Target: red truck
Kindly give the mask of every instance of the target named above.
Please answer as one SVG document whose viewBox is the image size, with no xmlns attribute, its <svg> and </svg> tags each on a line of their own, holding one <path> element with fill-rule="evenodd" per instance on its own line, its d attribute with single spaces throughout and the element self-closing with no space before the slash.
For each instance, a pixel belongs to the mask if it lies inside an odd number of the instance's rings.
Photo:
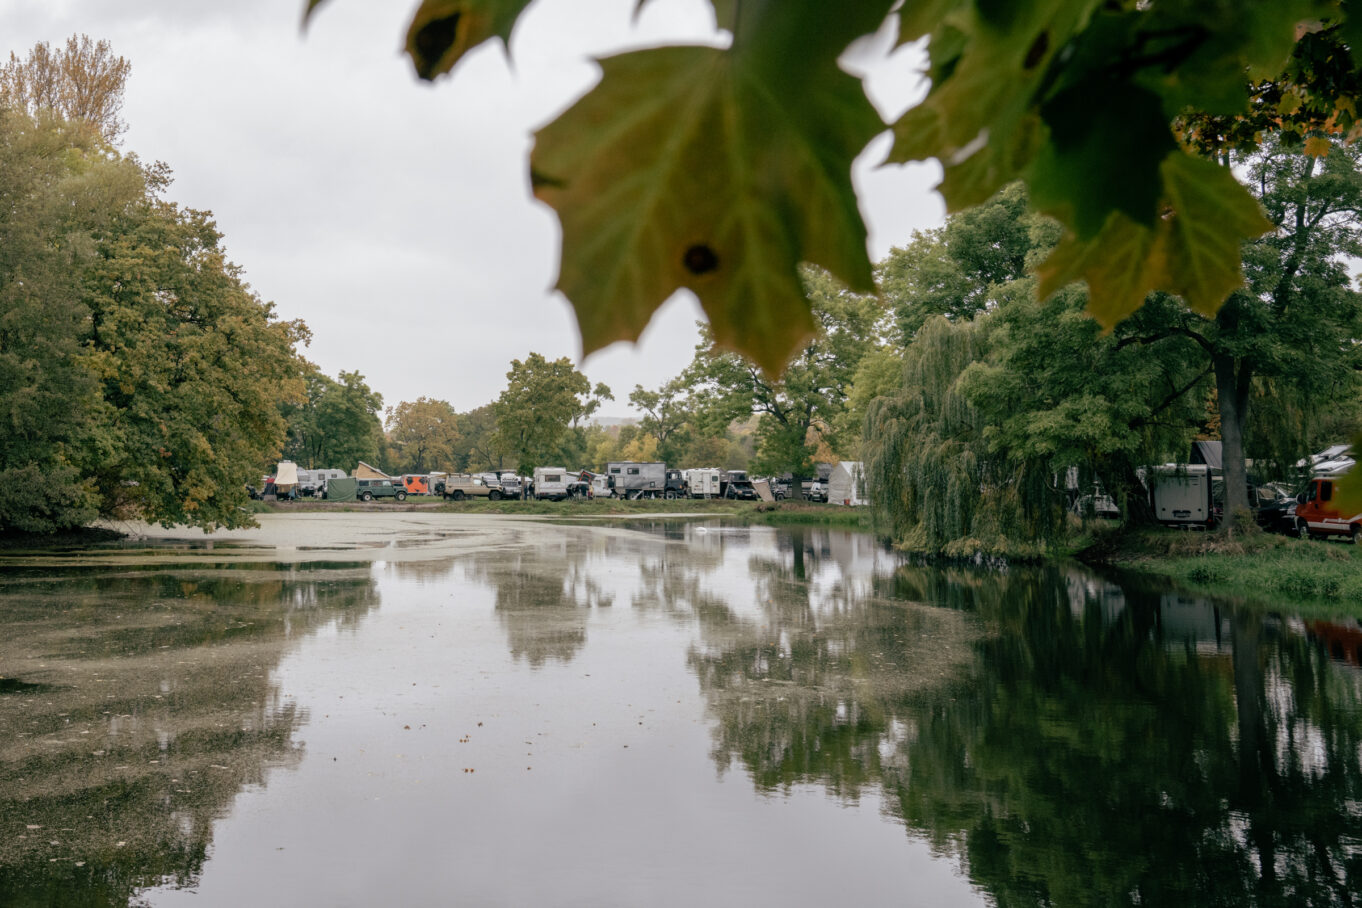
<svg viewBox="0 0 1362 908">
<path fill-rule="evenodd" d="M 1350 536 L 1355 545 L 1362 540 L 1362 513 L 1351 513 L 1357 502 L 1351 501 L 1345 511 L 1339 508 L 1339 477 L 1318 477 L 1310 480 L 1306 490 L 1298 495 L 1294 516 L 1296 534 L 1302 538 L 1323 538 L 1333 535 Z"/>
</svg>

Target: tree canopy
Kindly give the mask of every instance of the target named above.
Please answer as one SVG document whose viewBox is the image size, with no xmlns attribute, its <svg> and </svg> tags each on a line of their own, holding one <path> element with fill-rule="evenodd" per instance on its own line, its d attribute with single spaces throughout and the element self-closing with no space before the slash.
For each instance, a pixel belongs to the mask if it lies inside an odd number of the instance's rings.
<svg viewBox="0 0 1362 908">
<path fill-rule="evenodd" d="M 540 354 L 532 352 L 524 361 L 514 360 L 507 374 L 508 384 L 492 407 L 496 420 L 497 447 L 516 457 L 520 471 L 528 472 L 535 466 L 557 462 L 563 452 L 563 444 L 570 430 L 596 410 L 603 399 L 613 399 L 609 388 L 599 383 L 595 386 L 564 357 L 550 361 Z"/>
<path fill-rule="evenodd" d="M 356 371 L 341 371 L 336 380 L 324 375 L 312 363 L 305 363 L 306 397 L 296 404 L 286 403 L 283 409 L 288 423 L 288 432 L 284 454 L 306 468 L 336 468 L 351 470 L 360 461 L 377 462 L 382 448 L 383 434 L 379 414 L 383 406 L 382 395 L 369 388 L 363 375 Z"/>
<path fill-rule="evenodd" d="M 182 208 L 162 199 L 170 171 L 121 154 L 111 142 L 123 128 L 118 116 L 128 65 L 103 43 L 73 37 L 61 52 L 40 44 L 25 62 L 12 57 L 0 71 L 0 530 L 49 531 L 82 525 L 100 514 L 209 527 L 248 524 L 245 486 L 278 451 L 286 428 L 279 407 L 303 393 L 297 347 L 309 338 L 303 323 L 284 321 L 244 283 L 240 269 L 228 260 L 211 213 Z"/>
<path fill-rule="evenodd" d="M 388 440 L 393 449 L 394 468 L 401 472 L 423 473 L 441 469 L 451 462 L 461 442 L 457 416 L 452 406 L 446 401 L 420 397 L 414 402 L 403 401 L 394 408 L 389 408 L 387 415 Z"/>
<path fill-rule="evenodd" d="M 95 129 L 109 142 L 115 142 L 127 127 L 120 117 L 126 81 L 132 66 L 122 56 L 114 56 L 109 42 L 81 35 L 70 37 L 63 48 L 54 51 L 46 42 L 37 44 L 23 61 L 11 51 L 9 62 L 0 67 L 0 103 L 35 117 L 47 116 L 84 124 Z"/>
</svg>

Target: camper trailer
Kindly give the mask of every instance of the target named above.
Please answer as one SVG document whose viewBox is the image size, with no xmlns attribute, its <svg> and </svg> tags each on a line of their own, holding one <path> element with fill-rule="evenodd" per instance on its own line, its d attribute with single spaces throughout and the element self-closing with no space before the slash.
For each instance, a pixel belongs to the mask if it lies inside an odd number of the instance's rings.
<svg viewBox="0 0 1362 908">
<path fill-rule="evenodd" d="M 301 496 L 320 496 L 324 490 L 328 481 L 346 477 L 345 471 L 338 469 L 319 468 L 310 470 L 302 469 L 297 470 L 298 481 L 297 494 Z"/>
<path fill-rule="evenodd" d="M 559 501 L 570 497 L 569 483 L 574 478 L 564 467 L 536 467 L 533 472 L 533 482 L 534 496 L 536 500 L 548 499 Z"/>
<path fill-rule="evenodd" d="M 610 485 L 616 497 L 633 499 L 662 497 L 666 488 L 666 464 L 659 462 L 609 462 L 607 466 L 607 474 L 610 480 Z"/>
<path fill-rule="evenodd" d="M 722 489 L 722 471 L 716 468 L 698 468 L 683 471 L 683 476 L 687 485 L 688 493 L 692 498 L 712 498 L 720 496 Z"/>
<path fill-rule="evenodd" d="M 1214 476 L 1210 467 L 1204 464 L 1168 464 L 1153 469 L 1150 475 L 1151 485 L 1151 503 L 1159 523 L 1175 526 L 1208 528 L 1215 525 L 1215 514 L 1213 484 Z"/>
</svg>

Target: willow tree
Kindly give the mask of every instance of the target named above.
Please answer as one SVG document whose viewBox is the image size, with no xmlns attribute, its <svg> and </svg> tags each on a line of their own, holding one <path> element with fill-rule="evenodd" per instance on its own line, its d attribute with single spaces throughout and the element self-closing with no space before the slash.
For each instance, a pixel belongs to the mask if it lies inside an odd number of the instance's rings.
<svg viewBox="0 0 1362 908">
<path fill-rule="evenodd" d="M 914 550 L 932 553 L 968 555 L 980 551 L 1019 553 L 1042 551 L 1062 523 L 1062 505 L 1048 461 L 1000 456 L 990 452 L 989 425 L 969 399 L 962 381 L 972 365 L 985 361 L 990 341 L 985 320 L 952 322 L 938 315 L 926 321 L 905 353 L 902 386 L 897 395 L 880 398 L 871 405 L 862 446 L 878 527 Z"/>
</svg>

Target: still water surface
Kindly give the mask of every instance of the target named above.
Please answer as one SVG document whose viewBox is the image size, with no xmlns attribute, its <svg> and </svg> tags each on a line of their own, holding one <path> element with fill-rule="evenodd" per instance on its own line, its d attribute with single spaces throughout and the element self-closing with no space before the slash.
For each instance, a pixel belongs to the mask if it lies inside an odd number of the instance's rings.
<svg viewBox="0 0 1362 908">
<path fill-rule="evenodd" d="M 1108 581 L 1077 567 L 975 571 L 909 567 L 860 533 L 663 521 L 615 527 L 521 525 L 493 545 L 422 560 L 249 561 L 201 549 L 149 552 L 104 564 L 0 564 L 0 904 L 7 905 L 1022 905 L 1346 905 L 1362 891 L 1362 625 L 1243 615 L 1216 603 Z"/>
</svg>

